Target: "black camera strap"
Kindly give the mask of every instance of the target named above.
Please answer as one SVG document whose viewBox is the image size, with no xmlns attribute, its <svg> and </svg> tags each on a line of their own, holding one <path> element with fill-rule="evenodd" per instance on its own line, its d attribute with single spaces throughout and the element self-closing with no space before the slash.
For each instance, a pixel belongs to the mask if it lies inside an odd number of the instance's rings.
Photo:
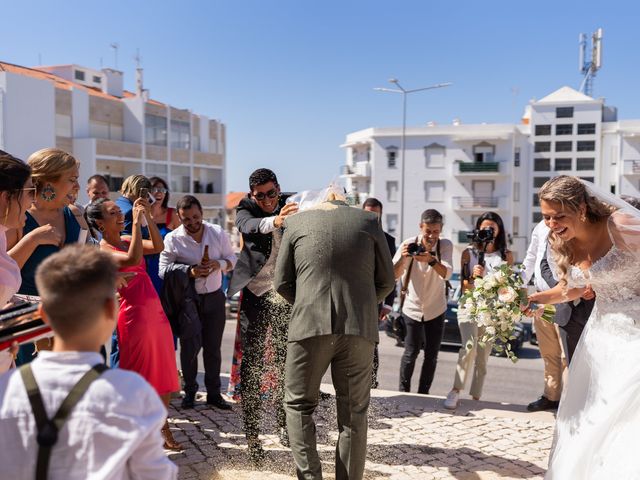
<svg viewBox="0 0 640 480">
<path fill-rule="evenodd" d="M 399 311 L 402 313 L 403 307 L 408 291 L 408 287 L 410 280 L 410 278 L 414 261 L 414 257 L 412 256 L 407 270 L 406 275 L 402 284 L 400 295 Z M 419 237 L 416 237 L 415 243 L 418 243 Z"/>
<path fill-rule="evenodd" d="M 52 418 L 48 419 L 41 394 L 29 363 L 19 368 L 20 373 L 26 389 L 36 423 L 38 448 L 36 472 L 36 480 L 47 480 L 49 464 L 52 450 L 58 439 L 58 434 L 73 409 L 88 389 L 92 382 L 108 369 L 104 364 L 97 364 L 84 374 L 71 390 Z"/>
</svg>

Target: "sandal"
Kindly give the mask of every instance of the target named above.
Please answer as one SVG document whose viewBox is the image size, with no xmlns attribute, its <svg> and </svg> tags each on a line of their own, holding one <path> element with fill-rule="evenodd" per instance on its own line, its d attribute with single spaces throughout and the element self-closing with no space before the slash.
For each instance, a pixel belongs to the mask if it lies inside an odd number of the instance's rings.
<svg viewBox="0 0 640 480">
<path fill-rule="evenodd" d="M 169 427 L 169 423 L 165 423 L 161 430 L 162 435 L 164 439 L 163 448 L 168 450 L 175 451 L 179 451 L 183 450 L 183 449 L 180 443 L 176 442 Z"/>
</svg>

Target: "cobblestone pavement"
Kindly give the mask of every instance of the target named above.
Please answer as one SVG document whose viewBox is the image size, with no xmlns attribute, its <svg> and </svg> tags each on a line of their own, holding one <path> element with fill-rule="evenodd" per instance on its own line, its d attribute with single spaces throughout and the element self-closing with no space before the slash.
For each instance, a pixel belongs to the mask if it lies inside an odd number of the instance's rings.
<svg viewBox="0 0 640 480">
<path fill-rule="evenodd" d="M 448 479 L 471 480 L 500 479 L 543 479 L 552 438 L 554 417 L 549 413 L 527 414 L 522 406 L 467 401 L 463 400 L 457 411 L 451 412 L 442 408 L 442 398 L 374 390 L 369 415 L 369 430 L 365 479 Z M 267 454 L 266 462 L 259 468 L 252 467 L 247 457 L 239 405 L 234 405 L 233 411 L 221 411 L 205 405 L 198 405 L 192 410 L 180 410 L 179 400 L 175 400 L 169 414 L 175 438 L 185 447 L 185 451 L 169 456 L 180 468 L 180 479 L 224 479 L 241 480 L 248 479 L 275 480 L 296 478 L 290 450 L 280 445 L 273 415 L 266 412 L 264 433 L 261 437 Z M 324 478 L 333 478 L 333 460 L 337 435 L 335 416 L 335 399 L 321 400 L 315 415 L 318 433 L 318 449 L 322 458 Z M 323 387 L 323 391 L 331 391 L 329 387 Z M 274 411 L 267 405 L 267 412 Z"/>
</svg>

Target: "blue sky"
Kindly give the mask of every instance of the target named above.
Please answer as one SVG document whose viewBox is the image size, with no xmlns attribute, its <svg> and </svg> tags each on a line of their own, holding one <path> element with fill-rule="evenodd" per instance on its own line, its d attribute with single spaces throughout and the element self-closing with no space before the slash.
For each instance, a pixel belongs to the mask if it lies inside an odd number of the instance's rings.
<svg viewBox="0 0 640 480">
<path fill-rule="evenodd" d="M 245 190 L 249 172 L 264 165 L 275 170 L 284 189 L 293 190 L 321 187 L 337 175 L 346 155 L 339 147 L 347 133 L 372 126 L 393 126 L 401 123 L 401 96 L 374 92 L 372 87 L 387 86 L 389 77 L 397 77 L 407 89 L 447 81 L 455 83 L 452 87 L 413 95 L 409 101 L 408 124 L 447 123 L 458 117 L 465 123 L 518 122 L 524 107 L 531 98 L 540 98 L 565 84 L 577 88 L 581 81 L 578 70 L 578 34 L 604 28 L 603 67 L 595 81 L 595 95 L 618 107 L 620 118 L 640 118 L 639 85 L 640 1 L 549 1 L 525 2 L 503 1 L 315 1 L 128 1 L 112 0 L 108 2 L 3 2 L 0 60 L 25 65 L 74 63 L 96 68 L 114 65 L 110 43 L 119 43 L 119 68 L 125 71 L 125 87 L 134 89 L 135 50 L 139 47 L 145 72 L 145 83 L 153 98 L 222 120 L 228 127 L 228 190 Z"/>
</svg>

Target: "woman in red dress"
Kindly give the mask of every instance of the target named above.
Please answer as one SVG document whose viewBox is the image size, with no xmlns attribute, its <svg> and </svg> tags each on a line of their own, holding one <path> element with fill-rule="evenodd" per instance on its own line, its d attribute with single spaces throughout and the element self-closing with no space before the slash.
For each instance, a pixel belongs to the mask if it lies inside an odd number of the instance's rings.
<svg viewBox="0 0 640 480">
<path fill-rule="evenodd" d="M 98 229 L 102 235 L 100 249 L 112 253 L 119 266 L 119 271 L 132 274 L 127 278 L 127 285 L 119 289 L 120 301 L 120 308 L 117 328 L 120 352 L 120 360 L 119 367 L 139 373 L 153 386 L 168 408 L 171 394 L 179 389 L 176 363 L 170 324 L 162 308 L 160 300 L 147 273 L 143 255 L 157 253 L 163 251 L 163 242 L 159 231 L 152 219 L 148 201 L 142 198 L 134 201 L 133 212 L 133 228 L 131 236 L 120 235 L 124 222 L 124 216 L 115 202 L 107 199 L 99 199 L 88 206 L 86 210 L 87 218 L 92 228 Z M 166 448 L 177 450 L 181 448 L 173 438 L 167 422 L 162 430 Z M 151 240 L 143 240 L 141 230 L 144 218 L 146 220 Z"/>
</svg>

